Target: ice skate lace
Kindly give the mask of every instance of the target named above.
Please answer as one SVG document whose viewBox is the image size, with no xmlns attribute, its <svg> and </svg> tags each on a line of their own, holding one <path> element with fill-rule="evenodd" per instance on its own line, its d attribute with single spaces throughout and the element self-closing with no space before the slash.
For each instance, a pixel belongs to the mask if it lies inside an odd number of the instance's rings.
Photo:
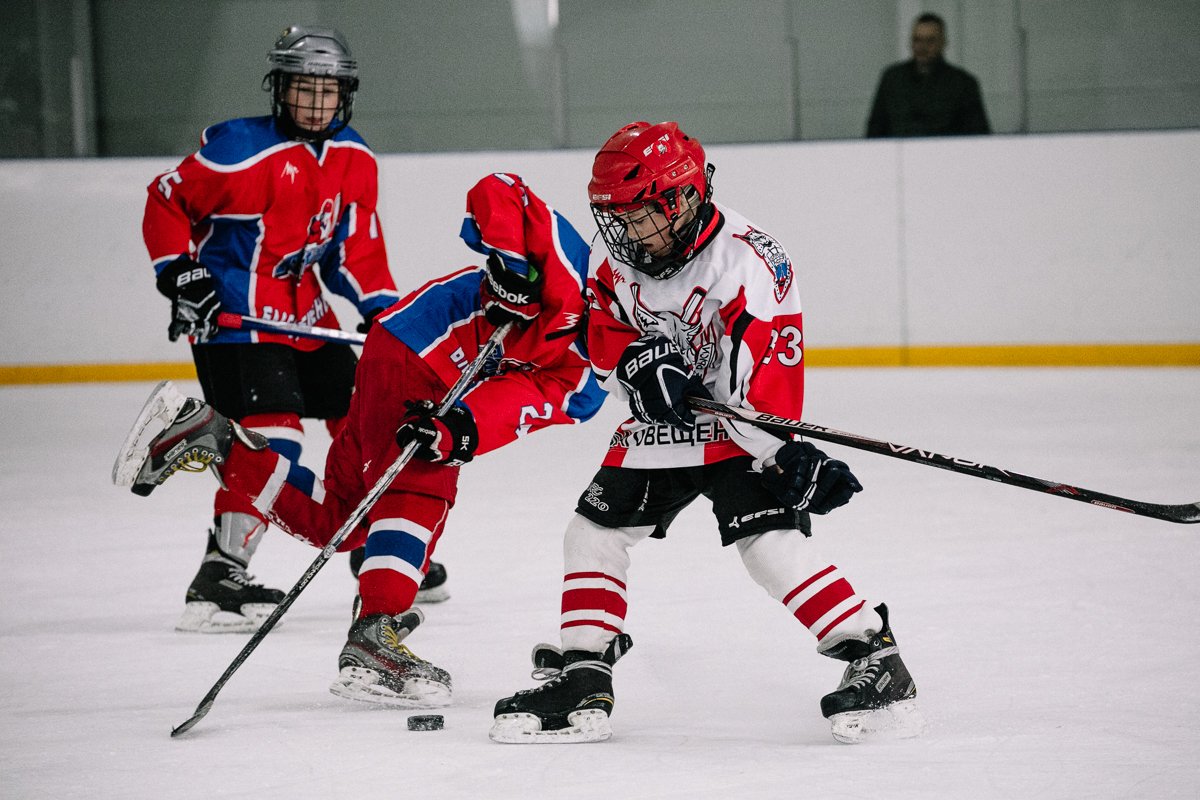
<svg viewBox="0 0 1200 800">
<path fill-rule="evenodd" d="M 380 644 L 383 648 L 391 652 L 402 656 L 418 663 L 427 663 L 402 643 L 399 633 L 392 626 L 388 625 L 381 630 Z"/>
<path fill-rule="evenodd" d="M 177 456 L 165 469 L 159 482 L 160 484 L 179 471 L 192 472 L 204 472 L 213 462 L 222 463 L 223 459 L 218 453 L 196 446 Z"/>
<path fill-rule="evenodd" d="M 247 573 L 244 569 L 238 568 L 231 568 L 226 578 L 247 588 L 252 588 L 260 586 L 260 584 L 255 583 L 255 577 Z"/>
<path fill-rule="evenodd" d="M 532 678 L 539 681 L 545 681 L 554 679 L 561 675 L 562 671 L 561 668 L 545 666 L 547 667 L 535 667 L 530 674 Z"/>
<path fill-rule="evenodd" d="M 879 670 L 880 660 L 873 657 L 867 657 L 851 662 L 845 674 L 840 689 L 859 689 L 875 681 Z"/>
<path fill-rule="evenodd" d="M 898 648 L 893 645 L 879 649 L 865 657 L 854 661 L 848 666 L 839 690 L 849 688 L 857 689 L 875 682 L 879 676 L 884 658 L 898 653 Z"/>
<path fill-rule="evenodd" d="M 551 668 L 540 668 L 533 671 L 533 676 L 536 680 L 543 681 L 540 685 L 527 689 L 517 691 L 515 696 L 525 696 L 547 691 L 563 683 L 565 679 L 565 672 L 561 670 L 555 671 Z"/>
</svg>

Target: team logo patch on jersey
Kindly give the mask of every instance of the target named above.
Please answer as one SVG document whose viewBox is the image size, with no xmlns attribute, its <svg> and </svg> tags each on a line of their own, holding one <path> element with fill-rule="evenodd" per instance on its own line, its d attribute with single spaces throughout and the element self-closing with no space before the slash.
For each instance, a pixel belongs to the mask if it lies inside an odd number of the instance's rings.
<svg viewBox="0 0 1200 800">
<path fill-rule="evenodd" d="M 744 241 L 751 246 L 773 275 L 775 295 L 777 302 L 782 302 L 792 284 L 793 278 L 793 272 L 791 263 L 784 249 L 770 236 L 749 226 L 745 234 L 733 234 L 734 238 Z"/>
<path fill-rule="evenodd" d="M 716 343 L 719 336 L 711 319 L 705 326 L 703 308 L 708 292 L 700 287 L 694 287 L 678 313 L 672 311 L 654 312 L 641 298 L 642 286 L 637 283 L 630 283 L 630 289 L 634 302 L 633 311 L 637 326 L 643 332 L 661 335 L 676 343 L 684 357 L 699 373 L 703 373 L 715 365 L 719 358 L 719 350 Z"/>
</svg>

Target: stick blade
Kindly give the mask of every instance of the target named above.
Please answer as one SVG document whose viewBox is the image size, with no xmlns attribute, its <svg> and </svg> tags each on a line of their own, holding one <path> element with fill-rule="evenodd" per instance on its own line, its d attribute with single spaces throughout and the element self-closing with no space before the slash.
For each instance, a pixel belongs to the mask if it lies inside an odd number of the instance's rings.
<svg viewBox="0 0 1200 800">
<path fill-rule="evenodd" d="M 192 729 L 211 709 L 213 705 L 213 700 L 207 700 L 199 705 L 193 715 L 171 731 L 170 737 L 174 738 L 178 737 Z"/>
<path fill-rule="evenodd" d="M 1166 514 L 1160 517 L 1169 521 L 1187 524 L 1193 524 L 1200 523 L 1200 501 L 1195 503 L 1172 506 L 1166 506 L 1167 511 Z"/>
</svg>

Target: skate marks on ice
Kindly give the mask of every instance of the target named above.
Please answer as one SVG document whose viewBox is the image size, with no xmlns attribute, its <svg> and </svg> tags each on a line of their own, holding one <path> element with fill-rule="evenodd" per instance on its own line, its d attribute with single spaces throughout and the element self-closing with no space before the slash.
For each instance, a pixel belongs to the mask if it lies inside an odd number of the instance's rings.
<svg viewBox="0 0 1200 800">
<path fill-rule="evenodd" d="M 346 699 L 400 708 L 420 709 L 425 708 L 440 708 L 450 706 L 452 701 L 451 690 L 443 684 L 426 679 L 413 677 L 407 678 L 399 692 L 390 688 L 376 670 L 363 667 L 348 666 L 341 669 L 338 676 L 330 686 L 329 691 L 334 695 Z"/>
<path fill-rule="evenodd" d="M 854 744 L 914 738 L 919 736 L 926 730 L 926 723 L 915 699 L 894 703 L 879 709 L 839 713 L 829 718 L 833 738 L 842 743 Z"/>
</svg>

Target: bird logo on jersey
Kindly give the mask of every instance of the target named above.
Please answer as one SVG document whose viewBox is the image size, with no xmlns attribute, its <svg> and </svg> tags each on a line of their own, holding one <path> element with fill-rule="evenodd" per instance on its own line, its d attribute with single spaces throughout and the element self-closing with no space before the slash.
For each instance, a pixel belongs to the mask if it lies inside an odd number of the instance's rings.
<svg viewBox="0 0 1200 800">
<path fill-rule="evenodd" d="M 645 333 L 654 333 L 664 336 L 673 341 L 691 362 L 697 372 L 702 374 L 717 362 L 719 353 L 716 343 L 718 338 L 711 323 L 706 329 L 703 325 L 703 305 L 708 292 L 698 286 L 693 288 L 680 313 L 666 312 L 660 314 L 651 311 L 641 300 L 641 284 L 631 282 L 630 287 L 634 302 L 633 308 L 638 327 Z"/>
<path fill-rule="evenodd" d="M 751 246 L 773 275 L 774 291 L 777 302 L 782 302 L 793 282 L 793 272 L 791 263 L 784 249 L 771 237 L 763 232 L 748 226 L 746 234 L 733 234 L 733 238 L 739 239 Z"/>
<path fill-rule="evenodd" d="M 308 225 L 306 242 L 303 248 L 283 258 L 275 267 L 272 273 L 274 277 L 280 278 L 290 275 L 299 280 L 307 270 L 323 256 L 333 235 L 337 204 L 333 199 L 326 199 L 318 212 L 311 217 Z"/>
</svg>

